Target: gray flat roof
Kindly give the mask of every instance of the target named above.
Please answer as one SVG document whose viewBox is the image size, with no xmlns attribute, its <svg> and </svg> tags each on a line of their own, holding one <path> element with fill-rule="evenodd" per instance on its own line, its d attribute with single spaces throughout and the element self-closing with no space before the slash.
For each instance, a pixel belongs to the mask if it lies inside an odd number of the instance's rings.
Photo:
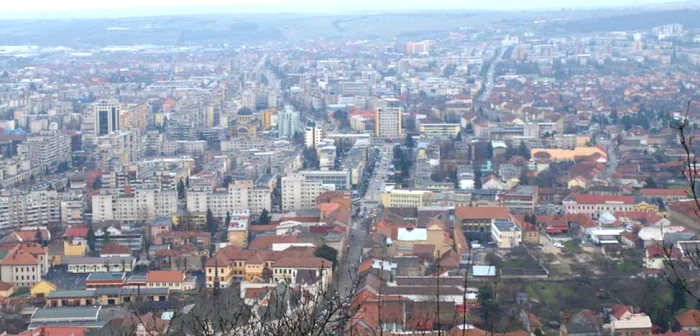
<svg viewBox="0 0 700 336">
<path fill-rule="evenodd" d="M 101 306 L 88 306 L 86 307 L 69 307 L 47 308 L 43 308 L 39 309 L 31 316 L 31 323 L 40 322 L 83 321 L 97 321 Z"/>
<path fill-rule="evenodd" d="M 517 229 L 517 227 L 514 223 L 509 220 L 503 219 L 496 219 L 494 220 L 494 224 L 498 229 L 499 231 L 503 232 L 507 231 L 511 231 L 513 229 Z"/>
<path fill-rule="evenodd" d="M 125 279 L 126 275 L 126 273 L 120 272 L 111 272 L 107 273 L 90 273 L 87 278 L 86 280 L 89 281 L 101 281 L 116 280 L 120 280 Z"/>
<path fill-rule="evenodd" d="M 138 274 L 140 275 L 132 275 L 132 276 L 128 278 L 127 283 L 136 282 L 145 282 L 146 280 L 146 275 L 142 275 Z"/>
<path fill-rule="evenodd" d="M 57 290 L 48 294 L 47 298 L 50 299 L 75 298 L 94 297 L 96 291 L 92 290 Z"/>
<path fill-rule="evenodd" d="M 109 321 L 105 320 L 98 320 L 94 321 L 79 321 L 57 322 L 33 322 L 28 326 L 28 330 L 38 329 L 37 328 L 50 326 L 73 327 L 79 327 L 93 329 L 99 329 L 104 327 Z"/>
</svg>

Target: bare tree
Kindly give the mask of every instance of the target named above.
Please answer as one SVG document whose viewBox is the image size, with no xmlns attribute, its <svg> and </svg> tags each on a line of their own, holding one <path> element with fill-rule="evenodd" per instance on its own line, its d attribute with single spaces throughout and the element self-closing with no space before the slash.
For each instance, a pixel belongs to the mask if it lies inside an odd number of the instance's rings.
<svg viewBox="0 0 700 336">
<path fill-rule="evenodd" d="M 696 281 L 698 272 L 693 273 L 693 269 L 700 270 L 700 244 L 687 244 L 683 248 L 683 256 L 679 252 L 679 246 L 673 246 L 678 243 L 664 241 L 663 228 L 662 229 L 662 242 L 660 242 L 663 251 L 665 267 L 661 273 L 674 290 L 674 302 L 677 293 L 681 296 L 687 295 L 695 301 L 696 305 L 700 303 L 700 298 Z M 700 199 L 698 193 L 698 164 L 693 143 L 695 135 L 690 134 L 690 125 L 689 121 L 691 102 L 688 102 L 684 117 L 671 126 L 677 131 L 679 142 L 684 153 L 683 158 L 683 169 L 681 173 L 686 180 L 690 189 L 687 193 L 689 200 L 692 204 L 693 214 L 700 219 Z M 700 322 L 700 316 L 694 316 L 695 321 Z M 681 262 L 680 258 L 687 261 L 687 265 Z M 681 301 L 685 303 L 684 297 Z"/>
</svg>

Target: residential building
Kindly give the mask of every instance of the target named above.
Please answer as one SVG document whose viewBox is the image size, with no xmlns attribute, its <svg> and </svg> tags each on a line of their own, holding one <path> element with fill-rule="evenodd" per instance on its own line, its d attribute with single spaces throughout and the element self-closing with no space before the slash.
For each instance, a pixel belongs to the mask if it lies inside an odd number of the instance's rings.
<svg viewBox="0 0 700 336">
<path fill-rule="evenodd" d="M 516 188 L 506 191 L 500 192 L 498 197 L 500 204 L 508 208 L 511 213 L 516 214 L 525 214 L 534 213 L 538 198 L 538 187 L 536 186 L 524 185 L 526 186 L 517 186 Z"/>
<path fill-rule="evenodd" d="M 106 243 L 115 242 L 125 247 L 129 248 L 132 252 L 137 253 L 141 251 L 143 247 L 143 232 L 140 230 L 134 230 L 130 232 L 125 231 L 123 232 L 113 227 L 109 227 L 104 231 L 99 229 L 95 231 L 95 235 L 96 239 L 95 244 L 96 251 L 101 251 L 106 246 L 104 237 L 108 231 L 109 233 L 109 241 Z"/>
<path fill-rule="evenodd" d="M 563 207 L 567 214 L 584 214 L 591 217 L 595 217 L 604 212 L 614 213 L 617 212 L 642 211 L 658 211 L 658 205 L 646 203 L 639 200 L 634 196 L 609 196 L 595 195 L 573 194 L 563 200 Z"/>
<path fill-rule="evenodd" d="M 249 211 L 245 210 L 239 210 L 231 213 L 230 216 L 231 220 L 228 224 L 227 235 L 229 245 L 244 248 L 248 246 L 249 227 L 250 221 L 250 215 Z"/>
<path fill-rule="evenodd" d="M 193 277 L 189 279 L 183 271 L 166 271 L 150 270 L 146 276 L 146 284 L 147 288 L 167 288 L 172 291 L 188 291 L 196 288 L 196 283 Z"/>
<path fill-rule="evenodd" d="M 321 195 L 324 191 L 334 190 L 334 185 L 325 185 L 319 180 L 313 181 L 307 180 L 305 176 L 301 174 L 294 174 L 282 178 L 281 181 L 282 211 L 287 211 L 301 209 L 308 209 L 316 207 L 316 198 Z"/>
<path fill-rule="evenodd" d="M 324 132 L 323 128 L 316 126 L 309 126 L 304 129 L 304 143 L 307 148 L 316 148 L 321 142 L 324 136 Z"/>
<path fill-rule="evenodd" d="M 71 141 L 69 136 L 64 133 L 56 131 L 43 131 L 36 135 L 29 136 L 25 141 L 18 145 L 17 150 L 19 155 L 25 155 L 28 157 L 32 167 L 39 167 L 43 168 L 55 166 L 61 163 L 72 161 Z"/>
<path fill-rule="evenodd" d="M 219 250 L 207 261 L 205 271 L 206 288 L 213 288 L 216 283 L 221 287 L 230 287 L 234 282 L 249 281 L 257 277 L 263 279 L 271 280 L 273 276 L 273 267 L 277 261 L 287 258 L 294 258 L 301 262 L 309 260 L 314 260 L 314 247 L 307 248 L 297 247 L 279 251 L 267 250 L 249 250 L 243 249 L 233 246 L 228 246 Z M 312 264 L 314 267 L 319 265 Z"/>
<path fill-rule="evenodd" d="M 136 259 L 133 257 L 112 257 L 108 258 L 94 257 L 66 257 L 63 264 L 67 265 L 69 273 L 98 273 L 121 272 L 132 272 Z"/>
<path fill-rule="evenodd" d="M 278 136 L 281 138 L 287 138 L 291 139 L 296 133 L 300 131 L 300 117 L 299 112 L 295 111 L 291 105 L 285 105 L 284 109 L 278 113 L 277 118 Z"/>
<path fill-rule="evenodd" d="M 329 171 L 300 171 L 299 173 L 304 177 L 306 181 L 313 182 L 319 182 L 325 185 L 334 185 L 336 190 L 349 190 L 351 186 L 350 175 L 348 171 Z"/>
<path fill-rule="evenodd" d="M 522 238 L 522 233 L 519 227 L 509 219 L 493 219 L 491 226 L 491 239 L 495 242 L 497 247 L 503 249 L 516 247 L 520 245 Z"/>
<path fill-rule="evenodd" d="M 229 184 L 228 188 L 219 188 L 212 190 L 208 190 L 202 189 L 198 190 L 192 189 L 187 191 L 186 195 L 188 212 L 193 213 L 205 213 L 210 209 L 213 215 L 218 218 L 225 218 L 226 214 L 238 210 L 249 210 L 251 213 L 258 214 L 264 209 L 270 210 L 272 206 L 272 192 L 270 188 L 255 185 L 252 180 L 246 181 L 234 181 Z"/>
<path fill-rule="evenodd" d="M 376 109 L 375 128 L 375 134 L 377 137 L 384 138 L 393 139 L 402 137 L 402 109 L 398 107 L 385 107 Z"/>
<path fill-rule="evenodd" d="M 308 282 L 315 283 L 320 280 L 320 283 L 323 289 L 332 281 L 332 273 L 333 263 L 322 258 L 314 257 L 301 258 L 287 257 L 275 261 L 272 265 L 272 277 L 276 283 L 283 281 L 290 284 L 304 283 Z"/>
<path fill-rule="evenodd" d="M 697 335 L 700 331 L 700 310 L 694 309 L 690 309 L 682 312 L 675 317 L 676 322 L 675 323 L 680 329 L 682 331 L 688 332 Z"/>
<path fill-rule="evenodd" d="M 621 336 L 644 335 L 651 335 L 652 324 L 649 316 L 643 313 L 637 314 L 630 314 L 619 320 L 613 320 L 610 324 L 610 331 L 612 336 Z"/>
<path fill-rule="evenodd" d="M 645 188 L 641 188 L 640 191 L 640 196 L 648 198 L 660 198 L 667 202 L 673 202 L 683 200 L 689 198 L 688 192 L 684 189 L 665 189 Z"/>
<path fill-rule="evenodd" d="M 458 123 L 454 124 L 448 123 L 420 123 L 419 128 L 419 133 L 429 139 L 455 139 L 461 130 L 461 125 Z"/>
<path fill-rule="evenodd" d="M 142 221 L 151 220 L 157 217 L 171 216 L 177 212 L 178 196 L 176 191 L 160 191 L 153 189 L 138 189 L 129 194 L 122 194 L 111 192 L 92 196 L 93 222 L 100 222 L 112 220 L 127 221 Z"/>
<path fill-rule="evenodd" d="M 60 201 L 58 193 L 53 190 L 20 191 L 20 190 L 13 189 L 0 191 L 0 229 L 5 230 L 15 227 L 24 226 L 52 226 L 60 223 Z"/>
<path fill-rule="evenodd" d="M 536 158 L 540 157 L 547 158 L 553 161 L 577 161 L 583 158 L 598 156 L 597 161 L 605 163 L 607 159 L 607 153 L 602 149 L 598 147 L 576 147 L 573 149 L 563 149 L 541 148 L 531 148 L 531 157 Z"/>
<path fill-rule="evenodd" d="M 411 208 L 424 206 L 424 200 L 425 196 L 431 193 L 430 191 L 418 190 L 411 190 L 396 189 L 380 194 L 380 198 L 381 202 L 384 207 L 406 207 Z"/>
<path fill-rule="evenodd" d="M 488 206 L 484 207 L 457 207 L 455 210 L 455 224 L 460 225 L 463 232 L 469 240 L 477 240 L 488 241 L 491 237 L 492 224 L 496 220 L 510 220 L 511 217 L 506 207 L 495 207 Z"/>
<path fill-rule="evenodd" d="M 41 277 L 48 272 L 48 249 L 39 244 L 32 243 L 28 244 L 10 244 L 0 246 L 0 251 L 5 252 L 4 256 L 0 261 L 0 281 L 10 283 L 20 287 L 31 287 L 41 281 Z"/>
</svg>

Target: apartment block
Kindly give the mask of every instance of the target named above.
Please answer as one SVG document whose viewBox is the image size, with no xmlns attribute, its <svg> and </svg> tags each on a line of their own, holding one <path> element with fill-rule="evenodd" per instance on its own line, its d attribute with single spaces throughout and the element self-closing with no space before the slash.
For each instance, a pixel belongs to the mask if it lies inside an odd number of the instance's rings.
<svg viewBox="0 0 700 336">
<path fill-rule="evenodd" d="M 57 165 L 63 162 L 70 162 L 72 158 L 71 145 L 70 137 L 64 133 L 52 131 L 44 131 L 37 135 L 30 136 L 22 143 L 17 148 L 19 155 L 25 155 L 28 157 L 32 167 L 47 167 Z"/>
<path fill-rule="evenodd" d="M 375 133 L 377 137 L 393 139 L 394 138 L 400 138 L 402 135 L 402 109 L 395 107 L 387 107 L 385 108 L 379 108 L 376 110 Z"/>
<path fill-rule="evenodd" d="M 136 190 L 129 194 L 108 193 L 92 196 L 93 221 L 98 222 L 111 220 L 134 221 L 150 220 L 156 217 L 170 216 L 177 212 L 177 208 L 178 196 L 176 191 L 140 190 Z"/>
<path fill-rule="evenodd" d="M 323 184 L 323 182 L 319 180 L 310 180 L 301 174 L 294 174 L 282 178 L 281 184 L 282 202 L 282 211 L 289 211 L 299 209 L 315 208 L 316 204 L 316 198 L 325 191 L 334 189 L 334 185 Z"/>
<path fill-rule="evenodd" d="M 0 229 L 6 229 L 21 226 L 46 226 L 56 224 L 60 222 L 60 198 L 56 191 L 33 191 L 7 190 L 0 193 Z"/>
<path fill-rule="evenodd" d="M 188 212 L 193 213 L 211 211 L 215 217 L 224 218 L 229 211 L 249 209 L 251 213 L 260 213 L 264 209 L 270 210 L 272 206 L 272 191 L 268 188 L 255 186 L 252 181 L 234 181 L 226 188 L 220 188 L 212 190 L 201 189 L 199 190 L 188 190 L 186 195 Z"/>
</svg>

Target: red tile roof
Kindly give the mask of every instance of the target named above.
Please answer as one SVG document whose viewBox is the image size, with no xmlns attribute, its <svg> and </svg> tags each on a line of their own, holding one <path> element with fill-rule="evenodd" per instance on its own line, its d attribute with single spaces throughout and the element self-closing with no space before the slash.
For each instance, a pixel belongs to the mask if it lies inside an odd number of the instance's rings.
<svg viewBox="0 0 700 336">
<path fill-rule="evenodd" d="M 64 237 L 73 238 L 77 237 L 80 238 L 87 238 L 90 228 L 86 227 L 71 227 L 65 232 Z"/>
<path fill-rule="evenodd" d="M 127 247 L 123 246 L 116 242 L 108 242 L 103 248 L 101 252 L 101 254 L 105 255 L 122 254 L 131 254 L 131 250 Z"/>
<path fill-rule="evenodd" d="M 4 241 L 28 242 L 36 242 L 36 230 L 16 230 L 6 237 Z M 42 240 L 49 240 L 49 232 L 44 229 L 40 229 Z"/>
<path fill-rule="evenodd" d="M 28 330 L 18 334 L 17 336 L 85 336 L 89 330 L 88 328 L 77 327 L 55 326 L 43 326 L 32 330 Z"/>
<path fill-rule="evenodd" d="M 497 219 L 495 218 L 508 219 L 509 217 L 509 213 L 507 207 L 457 207 L 455 210 L 455 215 L 459 220 L 470 219 Z"/>
<path fill-rule="evenodd" d="M 180 271 L 157 271 L 153 270 L 148 272 L 146 278 L 146 282 L 180 282 L 184 281 L 185 277 L 184 273 Z"/>
<path fill-rule="evenodd" d="M 13 284 L 1 281 L 0 282 L 0 291 L 6 291 L 11 289 L 15 286 Z"/>
<path fill-rule="evenodd" d="M 312 269 L 331 268 L 333 263 L 325 259 L 316 257 L 298 258 L 291 257 L 287 257 L 279 260 L 274 263 L 273 267 L 286 268 L 295 268 Z"/>
<path fill-rule="evenodd" d="M 676 196 L 683 197 L 688 196 L 687 190 L 681 189 L 670 189 L 650 188 L 642 188 L 639 193 L 643 196 Z"/>
<path fill-rule="evenodd" d="M 633 308 L 631 306 L 627 306 L 620 304 L 616 304 L 612 306 L 612 313 L 615 318 L 619 320 L 624 314 L 628 312 L 631 313 L 633 312 Z"/>
<path fill-rule="evenodd" d="M 688 310 L 676 316 L 676 320 L 680 326 L 685 327 L 696 327 L 700 326 L 700 310 Z"/>
<path fill-rule="evenodd" d="M 25 251 L 17 250 L 10 252 L 4 259 L 0 261 L 0 265 L 39 265 L 40 261 L 29 253 Z"/>
<path fill-rule="evenodd" d="M 279 224 L 269 224 L 265 225 L 250 225 L 249 227 L 249 231 L 254 232 L 256 232 L 275 231 L 278 225 Z"/>
<path fill-rule="evenodd" d="M 290 235 L 288 236 L 283 236 L 271 235 L 269 236 L 261 236 L 254 239 L 250 242 L 249 247 L 251 249 L 263 249 L 267 250 L 272 248 L 273 244 L 280 243 L 295 243 L 298 241 L 297 236 Z"/>
</svg>

